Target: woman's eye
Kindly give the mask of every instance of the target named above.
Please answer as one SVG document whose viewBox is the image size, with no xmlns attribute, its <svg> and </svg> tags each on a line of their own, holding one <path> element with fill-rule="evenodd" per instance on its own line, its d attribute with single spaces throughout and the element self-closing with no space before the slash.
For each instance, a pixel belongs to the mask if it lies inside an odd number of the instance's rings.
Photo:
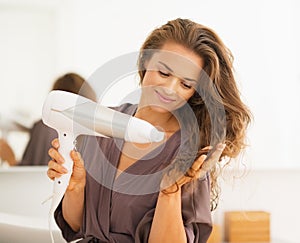
<svg viewBox="0 0 300 243">
<path fill-rule="evenodd" d="M 159 70 L 159 74 L 164 77 L 168 77 L 169 75 L 170 74 L 164 71 Z"/>
<path fill-rule="evenodd" d="M 191 89 L 192 87 L 193 86 L 186 83 L 183 83 L 181 84 L 185 87 L 183 88 Z"/>
</svg>

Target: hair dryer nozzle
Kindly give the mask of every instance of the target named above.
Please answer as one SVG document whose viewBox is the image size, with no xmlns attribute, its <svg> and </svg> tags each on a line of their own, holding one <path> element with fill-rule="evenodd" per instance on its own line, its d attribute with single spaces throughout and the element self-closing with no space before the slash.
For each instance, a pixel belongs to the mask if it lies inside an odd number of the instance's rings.
<svg viewBox="0 0 300 243">
<path fill-rule="evenodd" d="M 164 132 L 159 131 L 155 128 L 153 129 L 152 130 L 150 136 L 150 140 L 154 142 L 159 142 L 163 140 L 165 136 Z"/>
<path fill-rule="evenodd" d="M 127 127 L 127 131 L 125 136 L 125 140 L 131 141 L 137 139 L 138 141 L 136 142 L 141 143 L 159 142 L 164 139 L 164 132 L 161 132 L 148 122 L 132 116 L 128 123 Z"/>
</svg>

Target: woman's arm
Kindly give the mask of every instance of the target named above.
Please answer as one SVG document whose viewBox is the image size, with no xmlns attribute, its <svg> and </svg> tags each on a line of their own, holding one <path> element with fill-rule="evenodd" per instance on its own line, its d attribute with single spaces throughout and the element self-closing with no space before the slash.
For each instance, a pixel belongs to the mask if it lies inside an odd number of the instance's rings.
<svg viewBox="0 0 300 243">
<path fill-rule="evenodd" d="M 168 242 L 177 243 L 183 243 L 187 242 L 187 239 L 183 223 L 181 209 L 181 187 L 177 192 L 173 193 L 166 194 L 162 192 L 159 193 L 158 199 L 153 220 L 149 237 L 149 243 L 163 242 L 168 243 Z"/>
<path fill-rule="evenodd" d="M 62 213 L 65 220 L 67 222 L 74 232 L 78 232 L 80 229 L 82 222 L 84 203 L 84 188 L 77 188 L 73 190 L 72 191 L 68 190 L 66 192 L 62 202 Z"/>
<path fill-rule="evenodd" d="M 163 189 L 159 194 L 151 228 L 149 238 L 149 243 L 163 242 L 166 243 L 183 243 L 187 242 L 187 237 L 185 232 L 184 223 L 182 218 L 181 195 L 181 190 L 182 186 L 194 180 L 196 180 L 203 176 L 203 174 L 210 170 L 213 165 L 218 162 L 221 155 L 225 147 L 225 144 L 218 144 L 209 157 L 204 154 L 199 157 L 193 164 L 189 170 L 182 176 L 177 180 L 175 184 L 170 183 L 172 180 L 172 176 L 166 175 L 162 178 L 161 186 Z M 165 186 L 170 185 L 172 186 Z"/>
<path fill-rule="evenodd" d="M 73 231 L 78 232 L 81 226 L 82 222 L 84 203 L 84 193 L 86 181 L 86 172 L 84 167 L 84 163 L 79 152 L 71 151 L 70 155 L 74 163 L 73 167 L 73 171 L 69 183 L 69 185 L 65 193 L 62 203 L 62 213 L 65 220 L 69 225 Z M 59 154 L 57 150 L 59 146 L 58 140 L 56 138 L 52 143 L 53 148 L 49 149 L 49 154 L 52 159 L 48 164 L 48 177 L 53 180 L 54 178 L 59 177 L 63 174 L 67 172 L 63 165 L 64 161 L 63 157 Z"/>
</svg>

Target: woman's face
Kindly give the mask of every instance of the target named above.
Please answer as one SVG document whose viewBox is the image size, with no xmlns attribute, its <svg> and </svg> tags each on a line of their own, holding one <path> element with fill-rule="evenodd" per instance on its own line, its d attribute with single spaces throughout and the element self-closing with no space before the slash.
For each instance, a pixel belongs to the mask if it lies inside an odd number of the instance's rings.
<svg viewBox="0 0 300 243">
<path fill-rule="evenodd" d="M 142 81 L 142 88 L 141 105 L 149 106 L 159 112 L 171 112 L 181 107 L 193 96 L 200 72 L 203 66 L 203 59 L 190 50 L 179 44 L 168 42 L 157 52 L 155 52 L 149 61 L 145 65 L 146 70 L 145 75 Z"/>
</svg>

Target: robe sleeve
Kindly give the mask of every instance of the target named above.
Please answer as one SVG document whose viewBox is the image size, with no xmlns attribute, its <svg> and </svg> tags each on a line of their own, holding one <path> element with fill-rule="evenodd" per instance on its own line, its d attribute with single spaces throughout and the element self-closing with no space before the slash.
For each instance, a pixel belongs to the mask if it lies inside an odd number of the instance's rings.
<svg viewBox="0 0 300 243">
<path fill-rule="evenodd" d="M 210 235 L 212 230 L 212 226 L 210 206 L 210 186 L 209 179 L 207 176 L 206 178 L 197 180 L 183 186 L 182 191 L 182 215 L 187 239 L 189 243 L 206 243 Z M 148 238 L 150 233 L 151 226 L 154 215 L 155 209 L 151 209 L 153 210 L 148 211 L 138 225 L 136 230 L 135 239 L 135 243 L 144 243 L 148 242 Z"/>
<path fill-rule="evenodd" d="M 56 222 L 58 226 L 61 230 L 63 238 L 68 242 L 75 241 L 73 240 L 79 239 L 83 237 L 82 230 L 81 228 L 79 232 L 76 232 L 72 230 L 72 229 L 65 220 L 62 214 L 62 201 L 57 208 L 54 214 L 54 217 Z"/>
</svg>

